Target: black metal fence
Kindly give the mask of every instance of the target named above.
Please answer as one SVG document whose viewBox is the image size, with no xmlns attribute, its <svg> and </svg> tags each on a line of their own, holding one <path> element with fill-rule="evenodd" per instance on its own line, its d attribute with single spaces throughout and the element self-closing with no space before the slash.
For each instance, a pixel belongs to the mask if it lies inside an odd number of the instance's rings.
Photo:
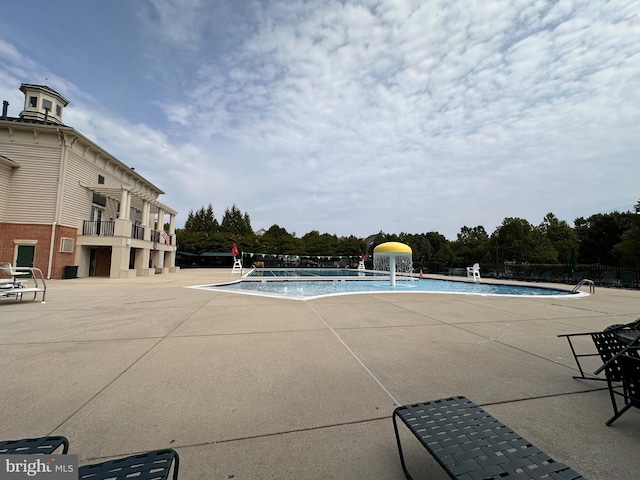
<svg viewBox="0 0 640 480">
<path fill-rule="evenodd" d="M 137 225 L 133 224 L 132 227 L 131 233 L 131 237 L 134 239 L 138 239 L 143 240 L 144 238 L 144 227 Z"/>
<path fill-rule="evenodd" d="M 609 286 L 618 286 L 636 288 L 640 285 L 640 266 L 636 264 L 625 264 L 616 266 L 599 264 L 573 264 L 569 263 L 537 264 L 532 263 L 522 264 L 501 264 L 497 273 L 495 263 L 481 263 L 481 276 L 489 278 L 498 278 L 522 280 L 541 280 L 562 283 L 576 284 L 583 279 L 589 279 L 600 285 Z M 414 272 L 435 273 L 449 275 L 466 275 L 466 267 L 470 265 L 453 262 L 419 262 L 414 264 Z"/>
<path fill-rule="evenodd" d="M 114 228 L 115 222 L 111 221 L 96 221 L 84 220 L 83 223 L 83 235 L 94 236 L 114 236 Z"/>
</svg>

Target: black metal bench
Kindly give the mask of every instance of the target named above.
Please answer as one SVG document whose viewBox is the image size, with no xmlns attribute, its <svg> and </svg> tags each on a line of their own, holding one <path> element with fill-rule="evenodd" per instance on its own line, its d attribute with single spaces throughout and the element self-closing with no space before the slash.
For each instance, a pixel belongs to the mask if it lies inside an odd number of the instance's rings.
<svg viewBox="0 0 640 480">
<path fill-rule="evenodd" d="M 33 438 L 16 440 L 0 441 L 0 454 L 18 454 L 22 455 L 37 454 L 53 454 L 59 447 L 63 448 L 62 454 L 68 454 L 69 442 L 65 437 L 59 436 L 48 436 L 50 437 Z"/>
<path fill-rule="evenodd" d="M 95 464 L 80 466 L 78 470 L 78 478 L 82 480 L 164 480 L 168 479 L 173 465 L 173 480 L 177 480 L 179 469 L 179 455 L 174 449 L 162 449 L 107 461 Z M 63 447 L 62 454 L 68 454 L 69 442 L 64 436 L 50 436 L 46 437 L 4 441 L 0 441 L 0 455 L 7 454 L 19 454 L 23 455 L 36 454 L 53 454 L 58 448 Z"/>
<path fill-rule="evenodd" d="M 420 403 L 401 406 L 394 410 L 392 417 L 402 467 L 407 479 L 412 479 L 406 467 L 398 429 L 397 418 L 401 420 L 448 474 L 452 479 L 471 480 L 512 480 L 519 479 L 576 480 L 585 478 L 569 467 L 556 461 L 486 412 L 467 398 L 459 396 Z"/>
<path fill-rule="evenodd" d="M 177 480 L 179 467 L 179 457 L 176 451 L 172 449 L 164 449 L 131 456 L 108 461 L 97 464 L 80 466 L 78 478 L 82 480 L 129 480 L 133 479 L 138 480 L 163 480 L 168 479 L 172 464 L 174 464 L 173 475 L 173 480 Z"/>
</svg>

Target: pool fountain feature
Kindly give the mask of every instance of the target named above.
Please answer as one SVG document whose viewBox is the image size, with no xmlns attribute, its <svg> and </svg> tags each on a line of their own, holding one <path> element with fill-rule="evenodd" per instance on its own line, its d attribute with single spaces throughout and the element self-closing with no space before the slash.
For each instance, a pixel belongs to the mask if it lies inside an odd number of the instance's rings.
<svg viewBox="0 0 640 480">
<path fill-rule="evenodd" d="M 390 272 L 390 286 L 396 286 L 396 272 L 409 273 L 413 273 L 412 258 L 412 250 L 408 245 L 398 242 L 387 242 L 381 244 L 374 248 L 373 256 L 374 270 L 385 270 Z"/>
</svg>

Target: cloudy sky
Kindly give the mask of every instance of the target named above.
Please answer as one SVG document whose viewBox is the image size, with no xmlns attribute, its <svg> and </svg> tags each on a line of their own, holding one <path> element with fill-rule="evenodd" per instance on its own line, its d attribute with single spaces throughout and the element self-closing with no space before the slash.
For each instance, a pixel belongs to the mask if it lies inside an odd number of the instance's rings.
<svg viewBox="0 0 640 480">
<path fill-rule="evenodd" d="M 47 84 L 70 100 L 63 120 L 167 192 L 160 200 L 180 212 L 177 223 L 181 227 L 188 212 L 212 203 L 218 220 L 232 203 L 250 215 L 254 230 L 276 224 L 300 236 L 312 230 L 340 235 L 437 231 L 454 240 L 461 227 L 482 225 L 490 233 L 507 217 L 520 217 L 538 225 L 549 211 L 572 224 L 575 218 L 602 212 L 629 211 L 640 197 L 640 3 L 636 0 L 603 1 L 441 0 L 283 1 L 234 0 L 35 0 L 4 3 L 0 17 L 0 96 L 10 102 L 9 115 L 17 116 L 23 104 L 20 83 Z"/>
</svg>

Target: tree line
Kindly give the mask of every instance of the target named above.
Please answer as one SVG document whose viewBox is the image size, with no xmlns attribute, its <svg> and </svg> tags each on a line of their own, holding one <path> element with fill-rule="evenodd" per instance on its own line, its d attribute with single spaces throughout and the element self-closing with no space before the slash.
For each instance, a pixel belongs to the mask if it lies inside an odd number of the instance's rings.
<svg viewBox="0 0 640 480">
<path fill-rule="evenodd" d="M 216 219 L 212 205 L 189 212 L 184 228 L 176 230 L 178 251 L 193 253 L 229 251 L 234 242 L 242 252 L 311 256 L 348 256 L 369 255 L 378 244 L 390 241 L 406 243 L 412 248 L 414 264 L 422 265 L 432 262 L 449 264 L 498 263 L 508 262 L 549 264 L 554 263 L 574 263 L 613 265 L 628 263 L 636 264 L 640 258 L 640 200 L 634 207 L 634 211 L 601 213 L 575 219 L 573 227 L 549 212 L 537 226 L 522 218 L 508 217 L 492 232 L 487 232 L 483 226 L 462 227 L 455 240 L 449 240 L 438 232 L 416 233 L 379 233 L 366 239 L 353 236 L 346 237 L 312 231 L 300 237 L 275 224 L 259 235 L 252 228 L 249 214 L 241 212 L 236 205 L 226 209 L 220 223 Z"/>
</svg>

